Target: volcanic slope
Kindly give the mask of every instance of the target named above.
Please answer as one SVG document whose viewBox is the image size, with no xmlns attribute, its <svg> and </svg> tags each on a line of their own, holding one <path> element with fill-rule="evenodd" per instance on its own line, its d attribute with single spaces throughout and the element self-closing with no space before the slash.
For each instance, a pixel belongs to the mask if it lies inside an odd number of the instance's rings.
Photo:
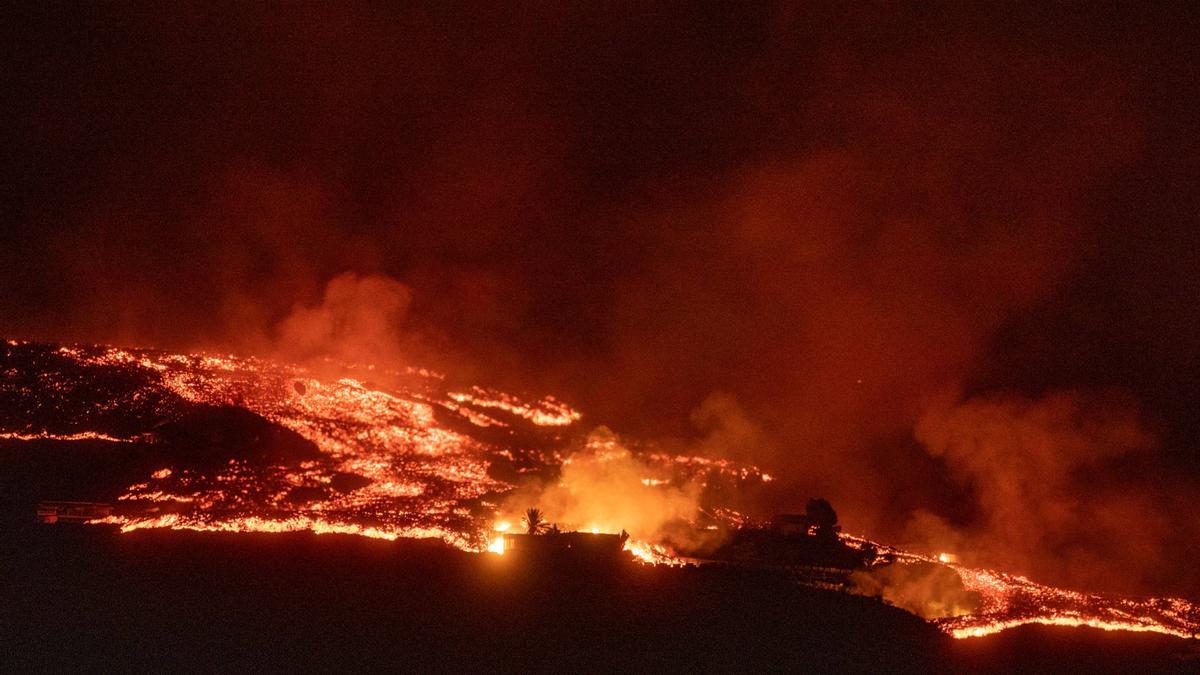
<svg viewBox="0 0 1200 675">
<path fill-rule="evenodd" d="M 90 346 L 62 346 L 10 340 L 0 343 L 0 517 L 14 532 L 30 531 L 37 502 L 50 499 L 113 502 L 114 513 L 103 521 L 130 535 L 153 529 L 209 532 L 350 534 L 377 539 L 430 539 L 463 551 L 486 551 L 503 500 L 522 480 L 554 481 L 587 434 L 579 412 L 552 398 L 522 398 L 485 388 L 455 385 L 428 370 L 381 371 L 365 367 L 341 367 L 337 375 L 316 377 L 310 370 L 262 359 Z M 1168 598 L 1130 599 L 1056 589 L 998 571 L 948 565 L 984 600 L 979 612 L 938 621 L 938 628 L 956 637 L 981 636 L 1031 623 L 1081 626 L 1193 636 L 1200 632 L 1200 612 L 1192 602 Z M 696 527 L 734 528 L 748 521 L 727 498 L 751 494 L 771 478 L 757 467 L 697 456 L 680 456 L 634 447 L 648 490 L 689 483 L 703 486 Z M 674 562 L 669 551 L 652 542 L 639 542 L 631 549 L 646 560 Z M 899 563 L 937 563 L 932 558 L 875 545 Z M 865 539 L 843 536 L 850 545 L 866 545 Z"/>
</svg>

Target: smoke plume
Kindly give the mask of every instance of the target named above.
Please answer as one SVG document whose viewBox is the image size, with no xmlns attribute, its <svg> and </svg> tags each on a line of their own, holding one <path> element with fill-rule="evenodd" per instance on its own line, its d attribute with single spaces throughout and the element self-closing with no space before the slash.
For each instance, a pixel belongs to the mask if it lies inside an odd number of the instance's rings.
<svg viewBox="0 0 1200 675">
<path fill-rule="evenodd" d="M 309 307 L 298 305 L 278 326 L 278 353 L 288 361 L 310 363 L 328 360 L 344 364 L 394 365 L 403 361 L 404 322 L 411 300 L 411 292 L 405 285 L 384 276 L 374 275 L 360 277 L 352 273 L 344 273 L 329 281 L 319 305 Z"/>
<path fill-rule="evenodd" d="M 1080 585 L 1085 588 L 1117 588 L 1128 591 L 1152 587 L 1196 551 L 1187 534 L 1196 528 L 1195 517 L 1175 505 L 1195 488 L 1163 477 L 1157 437 L 1149 431 L 1135 402 L 1126 395 L 1111 391 L 1060 391 L 1035 399 L 1011 394 L 976 397 L 961 402 L 947 399 L 925 411 L 914 432 L 930 454 L 944 462 L 952 477 L 973 495 L 974 512 L 955 524 L 925 512 L 909 524 L 909 535 L 932 551 L 949 550 L 980 564 L 1000 565 L 1039 578 Z"/>
<path fill-rule="evenodd" d="M 540 508 L 549 521 L 559 524 L 565 529 L 592 530 L 617 533 L 623 529 L 635 538 L 653 542 L 686 543 L 670 539 L 680 531 L 673 524 L 694 519 L 699 510 L 701 486 L 693 481 L 680 485 L 660 482 L 608 428 L 600 427 L 591 432 L 582 445 L 565 459 L 557 479 L 546 484 L 528 483 L 520 488 L 508 499 L 506 510 L 515 515 L 530 507 Z"/>
<path fill-rule="evenodd" d="M 854 592 L 865 595 L 881 597 L 884 601 L 928 619 L 946 618 L 977 612 L 980 607 L 981 599 L 978 593 L 965 590 L 961 578 L 952 569 L 930 563 L 894 564 L 874 569 L 854 572 L 850 575 L 850 582 Z"/>
</svg>

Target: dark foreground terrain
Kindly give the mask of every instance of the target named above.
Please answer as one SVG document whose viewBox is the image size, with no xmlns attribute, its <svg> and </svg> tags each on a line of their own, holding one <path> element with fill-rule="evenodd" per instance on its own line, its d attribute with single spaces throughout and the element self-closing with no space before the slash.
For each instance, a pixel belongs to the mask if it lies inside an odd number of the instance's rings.
<svg viewBox="0 0 1200 675">
<path fill-rule="evenodd" d="M 797 587 L 775 578 L 728 569 L 663 569 L 628 564 L 579 566 L 519 565 L 514 558 L 468 554 L 426 542 L 390 542 L 336 535 L 208 534 L 151 530 L 122 536 L 100 526 L 17 527 L 4 540 L 1 670 L 62 672 L 130 670 L 246 671 L 423 670 L 612 672 L 773 670 L 886 672 L 1168 670 L 1186 672 L 1200 665 L 1192 642 L 1152 636 L 1111 634 L 1079 629 L 1020 629 L 982 640 L 952 641 L 914 616 L 867 599 Z"/>
<path fill-rule="evenodd" d="M 102 528 L 58 527 L 30 533 L 5 572 L 5 670 L 185 668 L 190 670 L 301 669 L 648 671 L 782 669 L 927 670 L 943 659 L 948 640 L 916 618 L 870 600 L 799 588 L 773 579 L 714 569 L 666 570 L 635 565 L 517 566 L 515 559 L 470 554 L 418 542 L 395 543 L 331 535 L 230 535 L 156 531 L 119 536 Z"/>
<path fill-rule="evenodd" d="M 955 641 L 910 614 L 866 598 L 803 588 L 766 574 L 718 567 L 671 569 L 635 565 L 526 565 L 511 557 L 469 554 L 432 542 L 390 542 L 349 536 L 297 534 L 219 534 L 155 530 L 122 535 L 108 527 L 73 525 L 39 526 L 33 517 L 38 498 L 115 498 L 122 488 L 162 464 L 161 448 L 138 443 L 1 441 L 0 454 L 0 672 L 221 671 L 344 671 L 348 670 L 634 672 L 658 671 L 943 672 L 1200 672 L 1198 642 L 1160 636 L 1029 626 L 981 639 Z"/>
</svg>

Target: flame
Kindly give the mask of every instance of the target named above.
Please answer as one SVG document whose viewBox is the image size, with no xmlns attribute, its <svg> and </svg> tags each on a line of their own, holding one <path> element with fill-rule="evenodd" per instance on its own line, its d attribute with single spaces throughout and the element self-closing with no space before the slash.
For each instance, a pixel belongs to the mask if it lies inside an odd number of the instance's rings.
<svg viewBox="0 0 1200 675">
<path fill-rule="evenodd" d="M 630 553 L 638 560 L 643 563 L 653 565 L 681 566 L 685 563 L 672 554 L 663 546 L 632 539 L 628 539 L 625 544 L 624 549 Z"/>
<path fill-rule="evenodd" d="M 505 553 L 505 540 L 502 534 L 494 538 L 489 545 L 487 551 L 491 553 L 502 555 Z"/>
</svg>

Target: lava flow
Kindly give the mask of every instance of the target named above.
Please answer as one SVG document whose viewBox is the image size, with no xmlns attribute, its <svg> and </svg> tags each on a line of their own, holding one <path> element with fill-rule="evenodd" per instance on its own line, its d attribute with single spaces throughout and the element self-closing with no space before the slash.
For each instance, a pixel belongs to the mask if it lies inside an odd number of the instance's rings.
<svg viewBox="0 0 1200 675">
<path fill-rule="evenodd" d="M 9 340 L 4 353 L 7 366 L 0 373 L 0 391 L 11 415 L 0 429 L 0 440 L 164 444 L 173 426 L 201 411 L 242 410 L 295 436 L 283 454 L 226 458 L 206 464 L 172 458 L 120 493 L 112 515 L 95 521 L 117 525 L 124 532 L 152 528 L 228 531 L 344 533 L 386 539 L 435 537 L 463 550 L 504 552 L 494 530 L 512 527 L 511 518 L 498 520 L 507 498 L 528 477 L 555 477 L 577 458 L 569 454 L 582 436 L 580 413 L 552 397 L 530 400 L 479 387 L 455 389 L 440 375 L 423 369 L 389 372 L 351 368 L 356 377 L 320 378 L 303 368 L 255 358 L 92 347 L 53 347 Z M 1154 632 L 1190 638 L 1200 637 L 1200 606 L 1178 598 L 1135 599 L 1051 588 L 1012 574 L 958 565 L 951 556 L 927 557 L 843 535 L 850 546 L 874 546 L 898 565 L 926 563 L 950 567 L 981 600 L 974 613 L 934 620 L 941 629 L 955 638 L 981 636 L 1029 623 Z M 746 489 L 772 479 L 756 467 L 713 458 L 667 454 L 650 448 L 635 451 L 638 468 L 648 474 L 634 480 L 637 489 L 651 493 L 687 483 L 702 491 L 703 517 L 693 520 L 697 529 L 738 528 L 748 519 L 721 501 L 722 488 Z M 664 542 L 651 541 L 653 533 L 633 530 L 626 549 L 646 563 L 681 564 Z M 574 523 L 582 529 L 610 530 L 611 524 Z M 387 387 L 368 383 L 368 376 L 389 380 Z M 255 442 L 266 431 L 253 426 Z"/>
<path fill-rule="evenodd" d="M 478 387 L 460 391 L 447 386 L 442 375 L 418 368 L 396 373 L 354 368 L 356 374 L 387 379 L 394 384 L 386 389 L 355 378 L 319 379 L 305 369 L 268 360 L 206 354 L 182 355 L 155 351 L 89 347 L 48 347 L 8 341 L 8 359 L 41 371 L 34 394 L 29 383 L 9 379 L 4 384 L 27 426 L 51 409 L 45 423 L 56 425 L 52 430 L 25 428 L 6 432 L 11 439 L 100 440 L 122 442 L 162 440 L 162 422 L 186 415 L 187 406 L 237 407 L 291 431 L 315 447 L 311 455 L 265 461 L 234 457 L 213 468 L 163 466 L 119 495 L 117 512 L 103 520 L 126 531 L 158 527 L 207 531 L 232 531 L 345 533 L 380 538 L 437 538 L 469 552 L 486 550 L 501 501 L 525 475 L 545 475 L 563 464 L 571 442 L 579 437 L 579 412 L 550 397 L 532 401 Z M 647 490 L 679 480 L 706 485 L 718 479 L 740 483 L 771 480 L 754 467 L 716 459 L 644 453 Z M 105 416 L 124 405 L 150 420 L 139 428 L 94 432 L 86 427 L 105 423 Z M 666 555 L 660 546 L 631 539 L 630 550 L 645 560 L 664 560 Z M 122 377 L 121 391 L 94 389 Z"/>
<path fill-rule="evenodd" d="M 1200 638 L 1200 605 L 1181 598 L 1135 598 L 1103 593 L 1089 593 L 1052 587 L 1034 582 L 1024 577 L 995 570 L 968 567 L 957 563 L 955 555 L 946 553 L 928 556 L 869 541 L 861 537 L 843 534 L 843 541 L 854 547 L 870 546 L 899 565 L 924 563 L 944 566 L 957 573 L 965 591 L 977 593 L 980 600 L 978 610 L 952 617 L 933 619 L 937 626 L 954 638 L 982 637 L 1027 624 L 1037 624 L 1076 627 L 1083 626 L 1112 631 L 1152 632 L 1184 638 Z"/>
<path fill-rule="evenodd" d="M 980 593 L 983 600 L 979 613 L 939 621 L 939 626 L 956 638 L 979 637 L 999 632 L 1008 628 L 1031 623 L 1064 626 L 1085 626 L 1107 630 L 1154 632 L 1186 638 L 1200 638 L 1200 606 L 1180 598 L 1129 598 L 1096 593 L 1086 593 L 1055 588 L 1039 584 L 1022 577 L 992 570 L 969 568 L 951 565 L 963 580 L 966 589 Z"/>
</svg>

